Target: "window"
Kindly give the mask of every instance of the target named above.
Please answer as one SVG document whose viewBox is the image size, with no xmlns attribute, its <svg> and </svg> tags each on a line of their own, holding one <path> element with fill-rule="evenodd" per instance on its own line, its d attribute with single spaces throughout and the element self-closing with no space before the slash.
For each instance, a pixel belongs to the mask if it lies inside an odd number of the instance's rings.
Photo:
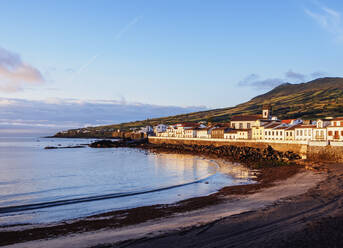
<svg viewBox="0 0 343 248">
<path fill-rule="evenodd" d="M 247 123 L 247 129 L 250 129 L 250 123 Z"/>
<path fill-rule="evenodd" d="M 332 131 L 328 131 L 328 135 L 331 136 L 332 136 Z"/>
<path fill-rule="evenodd" d="M 272 133 L 273 137 L 275 135 L 273 130 Z"/>
<path fill-rule="evenodd" d="M 300 130 L 300 136 L 303 136 L 303 130 Z"/>
<path fill-rule="evenodd" d="M 243 129 L 243 123 L 239 123 L 239 128 L 242 129 Z"/>
<path fill-rule="evenodd" d="M 278 136 L 278 131 L 276 131 L 276 135 Z"/>
<path fill-rule="evenodd" d="M 341 136 L 343 136 L 343 131 L 341 131 Z"/>
<path fill-rule="evenodd" d="M 296 133 L 297 135 L 298 137 L 299 135 L 299 131 L 298 129 Z"/>
</svg>

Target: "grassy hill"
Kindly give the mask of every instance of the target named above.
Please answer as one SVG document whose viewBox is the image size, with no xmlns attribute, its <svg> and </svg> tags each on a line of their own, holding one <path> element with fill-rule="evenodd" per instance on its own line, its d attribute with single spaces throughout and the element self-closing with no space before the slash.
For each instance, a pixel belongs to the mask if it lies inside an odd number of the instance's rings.
<svg viewBox="0 0 343 248">
<path fill-rule="evenodd" d="M 96 127 L 97 130 L 113 128 L 118 129 L 118 128 L 126 130 L 132 127 L 138 127 L 146 125 L 155 125 L 160 123 L 171 124 L 181 122 L 192 122 L 203 121 L 220 122 L 230 120 L 232 115 L 251 114 L 260 114 L 263 104 L 270 104 L 274 115 L 280 118 L 296 118 L 301 117 L 305 119 L 310 119 L 329 116 L 343 116 L 343 78 L 321 78 L 306 83 L 296 84 L 285 83 L 264 94 L 255 97 L 249 101 L 238 105 L 234 107 L 224 108 L 167 117 L 112 125 L 100 127 Z M 94 131 L 95 128 L 87 128 Z"/>
</svg>

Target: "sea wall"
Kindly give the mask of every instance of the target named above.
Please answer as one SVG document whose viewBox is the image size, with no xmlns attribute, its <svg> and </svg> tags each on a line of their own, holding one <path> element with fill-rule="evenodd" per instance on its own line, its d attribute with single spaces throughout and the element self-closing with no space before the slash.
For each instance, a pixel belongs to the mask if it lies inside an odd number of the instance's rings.
<svg viewBox="0 0 343 248">
<path fill-rule="evenodd" d="M 149 143 L 158 144 L 176 144 L 199 145 L 212 145 L 217 146 L 230 145 L 242 147 L 251 147 L 263 149 L 267 148 L 269 144 L 269 146 L 278 151 L 283 152 L 291 151 L 300 155 L 303 159 L 307 159 L 315 161 L 328 161 L 343 162 L 343 147 L 339 144 L 335 144 L 327 145 L 327 143 L 319 142 L 309 143 L 306 141 L 292 141 L 292 143 L 285 141 L 270 141 L 266 142 L 249 140 L 230 141 L 223 139 L 212 139 L 190 138 L 157 137 L 149 137 Z"/>
<path fill-rule="evenodd" d="M 343 162 L 343 146 L 336 146 L 329 145 L 331 146 L 308 146 L 307 157 L 309 160 L 318 161 L 328 161 L 339 162 Z"/>
<path fill-rule="evenodd" d="M 261 142 L 248 140 L 244 141 L 230 141 L 223 139 L 212 139 L 190 138 L 184 138 L 162 137 L 155 137 L 149 136 L 149 142 L 155 144 L 163 144 L 161 143 L 170 144 L 176 144 L 199 145 L 212 145 L 216 146 L 231 145 L 241 147 L 251 147 L 263 149 L 267 148 L 269 144 L 273 149 L 278 151 L 283 152 L 291 151 L 298 154 L 304 158 L 306 157 L 307 147 L 307 143 L 303 141 L 298 141 L 298 143 L 291 145 L 285 142 L 285 143 L 272 141 L 267 143 L 265 142 Z"/>
</svg>

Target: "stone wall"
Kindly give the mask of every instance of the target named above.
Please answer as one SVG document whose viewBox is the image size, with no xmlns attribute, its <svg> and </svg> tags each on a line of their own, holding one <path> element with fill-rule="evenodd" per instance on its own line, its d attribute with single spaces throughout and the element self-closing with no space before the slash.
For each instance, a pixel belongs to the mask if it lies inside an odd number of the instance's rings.
<svg viewBox="0 0 343 248">
<path fill-rule="evenodd" d="M 267 148 L 269 144 L 274 149 L 281 152 L 291 151 L 298 154 L 303 158 L 306 158 L 307 150 L 307 145 L 301 144 L 296 144 L 280 143 L 272 142 L 268 143 L 264 142 L 242 141 L 231 141 L 220 139 L 209 139 L 191 138 L 193 139 L 181 138 L 149 137 L 149 142 L 155 144 L 159 144 L 163 143 L 170 144 L 176 144 L 199 145 L 212 145 L 217 146 L 230 145 L 242 147 L 251 147 L 263 149 Z"/>
<path fill-rule="evenodd" d="M 326 147 L 320 146 L 308 146 L 307 157 L 309 160 L 318 161 L 326 161 L 343 162 L 343 147 L 341 146 L 324 146 Z"/>
</svg>

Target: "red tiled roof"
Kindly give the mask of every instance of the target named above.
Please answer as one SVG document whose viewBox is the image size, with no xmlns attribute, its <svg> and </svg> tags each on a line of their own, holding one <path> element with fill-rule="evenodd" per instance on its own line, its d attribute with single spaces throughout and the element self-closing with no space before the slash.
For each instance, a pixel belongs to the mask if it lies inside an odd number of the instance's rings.
<svg viewBox="0 0 343 248">
<path fill-rule="evenodd" d="M 297 120 L 295 119 L 285 119 L 287 120 L 282 120 L 281 122 L 286 124 L 290 124 L 291 122 Z"/>
</svg>

